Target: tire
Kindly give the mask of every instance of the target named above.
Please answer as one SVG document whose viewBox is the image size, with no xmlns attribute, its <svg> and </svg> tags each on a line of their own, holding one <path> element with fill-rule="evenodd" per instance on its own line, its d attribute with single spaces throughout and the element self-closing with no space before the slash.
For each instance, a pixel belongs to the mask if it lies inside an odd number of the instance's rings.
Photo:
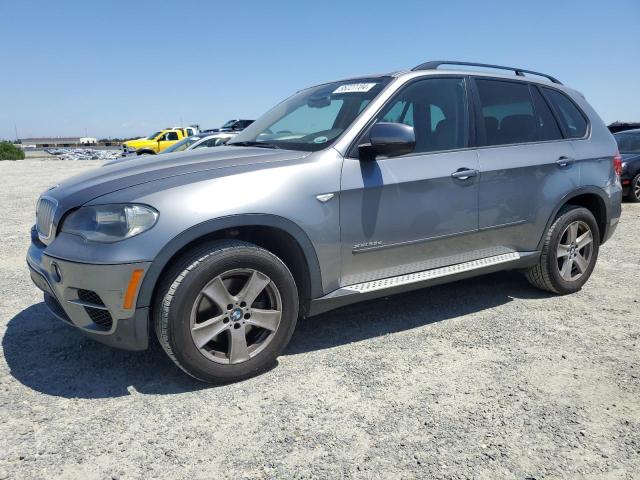
<svg viewBox="0 0 640 480">
<path fill-rule="evenodd" d="M 541 256 L 537 264 L 526 271 L 526 277 L 531 284 L 539 289 L 562 295 L 579 291 L 589 278 L 595 266 L 599 250 L 600 238 L 597 223 L 592 213 L 584 207 L 568 205 L 561 209 L 556 218 L 546 233 L 544 239 Z M 578 233 L 573 238 L 583 239 L 579 242 L 569 242 L 574 227 Z M 588 229 L 591 234 L 591 242 L 588 236 L 583 236 Z"/>
<path fill-rule="evenodd" d="M 629 188 L 629 192 L 627 196 L 628 200 L 633 203 L 640 203 L 640 173 L 638 173 L 633 179 Z"/>
<path fill-rule="evenodd" d="M 268 251 L 250 243 L 234 240 L 219 240 L 203 245 L 180 258 L 161 280 L 154 301 L 153 312 L 155 331 L 160 344 L 168 355 L 181 369 L 198 380 L 214 383 L 227 383 L 251 377 L 270 368 L 288 343 L 296 326 L 298 314 L 298 294 L 294 278 L 285 264 L 277 257 Z M 210 339 L 212 332 L 219 332 Z"/>
</svg>

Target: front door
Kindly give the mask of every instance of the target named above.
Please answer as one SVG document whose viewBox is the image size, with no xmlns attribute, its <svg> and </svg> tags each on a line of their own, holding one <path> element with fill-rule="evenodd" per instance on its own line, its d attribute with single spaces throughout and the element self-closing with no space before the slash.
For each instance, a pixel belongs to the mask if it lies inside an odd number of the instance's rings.
<svg viewBox="0 0 640 480">
<path fill-rule="evenodd" d="M 473 239 L 478 229 L 478 160 L 476 151 L 469 148 L 469 114 L 466 83 L 463 78 L 442 77 L 417 80 L 406 86 L 388 102 L 377 117 L 376 121 L 405 123 L 414 127 L 417 148 L 410 155 L 392 158 L 379 158 L 373 161 L 347 157 L 344 161 L 340 202 L 341 207 L 342 271 L 341 285 L 349 285 L 462 262 L 477 258 L 477 247 Z"/>
</svg>

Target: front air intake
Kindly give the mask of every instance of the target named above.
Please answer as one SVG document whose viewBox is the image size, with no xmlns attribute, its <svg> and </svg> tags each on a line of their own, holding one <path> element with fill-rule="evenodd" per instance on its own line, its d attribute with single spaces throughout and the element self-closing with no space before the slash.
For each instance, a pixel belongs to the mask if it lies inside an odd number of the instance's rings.
<svg viewBox="0 0 640 480">
<path fill-rule="evenodd" d="M 82 303 L 87 314 L 96 325 L 101 329 L 106 330 L 111 330 L 113 323 L 113 319 L 99 295 L 95 292 L 83 289 L 79 289 L 77 292 L 78 298 Z"/>
</svg>

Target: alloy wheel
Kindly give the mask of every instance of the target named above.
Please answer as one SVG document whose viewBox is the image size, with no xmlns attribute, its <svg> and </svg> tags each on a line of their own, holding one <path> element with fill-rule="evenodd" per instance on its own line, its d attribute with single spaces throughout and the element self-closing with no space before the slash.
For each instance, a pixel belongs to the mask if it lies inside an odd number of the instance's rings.
<svg viewBox="0 0 640 480">
<path fill-rule="evenodd" d="M 200 291 L 191 311 L 191 335 L 195 345 L 205 357 L 217 363 L 230 364 L 242 363 L 256 356 L 272 341 L 279 326 L 282 316 L 282 302 L 280 294 L 274 282 L 265 274 L 253 269 L 234 269 L 217 276 Z"/>
<path fill-rule="evenodd" d="M 571 223 L 567 226 L 561 235 L 557 250 L 557 255 L 558 269 L 561 277 L 566 281 L 576 281 L 586 273 L 590 265 L 593 254 L 593 234 L 588 224 L 583 221 L 578 220 Z"/>
<path fill-rule="evenodd" d="M 632 186 L 632 194 L 635 196 L 636 200 L 640 200 L 640 175 L 637 175 L 635 179 L 634 183 Z"/>
</svg>

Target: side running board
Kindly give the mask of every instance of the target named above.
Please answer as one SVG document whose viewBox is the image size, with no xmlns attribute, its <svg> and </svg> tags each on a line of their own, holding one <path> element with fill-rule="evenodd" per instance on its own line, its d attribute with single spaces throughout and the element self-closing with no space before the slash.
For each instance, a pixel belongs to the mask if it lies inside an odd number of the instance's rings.
<svg viewBox="0 0 640 480">
<path fill-rule="evenodd" d="M 308 314 L 310 317 L 339 307 L 372 298 L 399 293 L 479 275 L 512 268 L 521 268 L 533 265 L 539 257 L 540 252 L 511 252 L 457 264 L 355 284 L 350 285 L 339 288 L 320 298 L 312 300 Z"/>
<path fill-rule="evenodd" d="M 338 290 L 346 290 L 356 292 L 363 293 L 416 283 L 424 281 L 457 274 L 513 261 L 520 259 L 521 257 L 519 253 L 508 253 L 467 262 L 444 267 L 427 270 L 383 279 L 361 283 L 343 287 Z"/>
</svg>

